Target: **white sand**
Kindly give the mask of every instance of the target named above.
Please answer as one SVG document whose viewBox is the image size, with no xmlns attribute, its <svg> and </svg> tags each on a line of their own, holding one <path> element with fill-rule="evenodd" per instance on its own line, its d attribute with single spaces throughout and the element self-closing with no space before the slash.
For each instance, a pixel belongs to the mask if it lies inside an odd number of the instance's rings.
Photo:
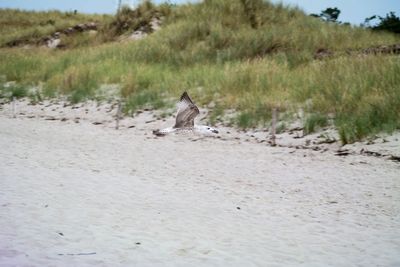
<svg viewBox="0 0 400 267">
<path fill-rule="evenodd" d="M 120 131 L 114 130 L 111 124 L 93 125 L 90 120 L 71 121 L 46 121 L 36 113 L 34 118 L 27 118 L 28 114 L 10 118 L 9 107 L 4 105 L 0 116 L 0 266 L 400 266 L 400 164 L 389 160 L 357 155 L 338 157 L 334 153 L 268 146 L 234 139 L 224 140 L 209 138 L 199 140 L 188 137 L 152 138 L 149 128 L 168 123 L 162 121 L 146 124 L 136 124 L 134 128 L 127 128 L 132 121 L 123 121 Z"/>
</svg>

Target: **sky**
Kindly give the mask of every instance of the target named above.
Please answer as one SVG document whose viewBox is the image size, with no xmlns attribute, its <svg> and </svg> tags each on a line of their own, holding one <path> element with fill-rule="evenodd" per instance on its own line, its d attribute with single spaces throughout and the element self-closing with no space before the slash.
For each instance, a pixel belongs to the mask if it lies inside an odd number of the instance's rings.
<svg viewBox="0 0 400 267">
<path fill-rule="evenodd" d="M 391 11 L 395 12 L 397 16 L 400 16 L 400 0 L 269 0 L 275 3 L 281 2 L 286 5 L 297 6 L 304 10 L 307 14 L 314 13 L 318 14 L 328 7 L 336 7 L 340 9 L 341 13 L 338 20 L 344 22 L 349 22 L 353 24 L 358 25 L 363 22 L 365 18 L 375 15 L 384 16 Z M 84 13 L 114 13 L 116 9 L 118 0 L 0 0 L 0 8 L 16 8 L 30 10 L 44 10 L 55 9 L 65 11 L 70 11 L 77 10 Z M 196 0 L 169 0 L 169 2 L 179 4 L 189 2 L 196 2 Z M 123 2 L 131 4 L 137 4 L 141 0 L 122 0 Z M 153 0 L 152 2 L 157 3 L 166 2 L 166 0 Z"/>
</svg>

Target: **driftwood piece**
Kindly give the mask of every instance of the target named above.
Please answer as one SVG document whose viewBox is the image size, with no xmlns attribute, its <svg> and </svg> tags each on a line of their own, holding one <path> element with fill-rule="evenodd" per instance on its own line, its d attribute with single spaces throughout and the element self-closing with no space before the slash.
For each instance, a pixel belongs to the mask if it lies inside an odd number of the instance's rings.
<svg viewBox="0 0 400 267">
<path fill-rule="evenodd" d="M 272 116 L 271 133 L 270 142 L 271 146 L 276 146 L 276 128 L 278 116 L 278 112 L 277 108 L 273 108 L 272 111 Z"/>
<path fill-rule="evenodd" d="M 16 118 L 16 98 L 14 97 L 12 97 L 12 117 L 15 118 Z"/>
<path fill-rule="evenodd" d="M 119 123 L 121 115 L 122 107 L 121 100 L 118 100 L 117 107 L 116 120 L 116 124 L 115 129 L 118 130 L 119 128 Z"/>
</svg>

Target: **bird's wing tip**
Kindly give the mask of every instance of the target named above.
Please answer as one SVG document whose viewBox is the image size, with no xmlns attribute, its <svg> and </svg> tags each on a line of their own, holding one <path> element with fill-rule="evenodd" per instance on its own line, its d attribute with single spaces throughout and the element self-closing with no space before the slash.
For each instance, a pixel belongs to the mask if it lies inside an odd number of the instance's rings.
<svg viewBox="0 0 400 267">
<path fill-rule="evenodd" d="M 180 99 L 180 101 L 186 101 L 190 103 L 194 103 L 193 102 L 189 96 L 187 92 L 188 91 L 184 91 L 181 96 Z"/>
</svg>

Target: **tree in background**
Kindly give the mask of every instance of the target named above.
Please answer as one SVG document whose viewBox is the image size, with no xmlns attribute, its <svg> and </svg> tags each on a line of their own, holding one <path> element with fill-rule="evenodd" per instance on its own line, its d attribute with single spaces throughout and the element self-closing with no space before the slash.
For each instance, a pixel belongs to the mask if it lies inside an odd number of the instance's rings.
<svg viewBox="0 0 400 267">
<path fill-rule="evenodd" d="M 374 30 L 382 30 L 392 32 L 399 34 L 400 34 L 400 18 L 396 16 L 394 12 L 390 12 L 385 16 L 387 17 L 383 17 L 375 15 L 365 19 L 364 23 L 362 25 L 365 27 L 370 28 Z M 380 21 L 379 23 L 374 26 L 370 25 L 371 21 L 375 19 L 379 19 Z"/>
<path fill-rule="evenodd" d="M 337 20 L 341 12 L 337 7 L 332 8 L 330 7 L 326 9 L 320 12 L 322 13 L 318 14 L 310 14 L 310 16 L 321 18 L 323 20 L 328 22 L 341 23 L 338 21 Z"/>
</svg>

